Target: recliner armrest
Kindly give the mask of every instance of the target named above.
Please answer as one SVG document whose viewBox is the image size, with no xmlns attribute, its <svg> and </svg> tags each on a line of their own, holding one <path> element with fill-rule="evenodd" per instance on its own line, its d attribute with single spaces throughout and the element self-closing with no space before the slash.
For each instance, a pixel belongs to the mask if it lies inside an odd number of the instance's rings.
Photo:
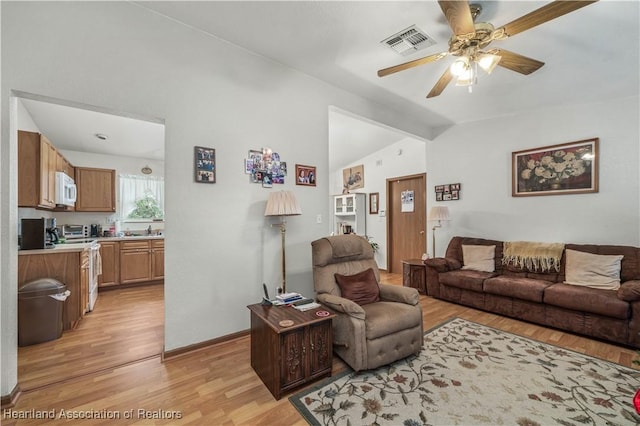
<svg viewBox="0 0 640 426">
<path fill-rule="evenodd" d="M 425 265 L 434 269 L 438 272 L 446 272 L 459 269 L 462 267 L 461 263 L 457 259 L 451 258 L 430 258 L 423 261 Z"/>
<path fill-rule="evenodd" d="M 317 294 L 316 298 L 318 302 L 325 305 L 334 310 L 358 319 L 364 320 L 366 316 L 364 309 L 356 303 L 348 299 L 325 293 L 323 294 Z"/>
<path fill-rule="evenodd" d="M 380 292 L 380 298 L 383 300 L 415 305 L 419 303 L 419 294 L 417 289 L 408 287 L 402 287 L 395 285 L 383 284 L 379 284 Z"/>
<path fill-rule="evenodd" d="M 630 280 L 621 284 L 620 288 L 618 289 L 617 294 L 618 298 L 624 301 L 631 302 L 640 300 L 640 280 Z"/>
</svg>

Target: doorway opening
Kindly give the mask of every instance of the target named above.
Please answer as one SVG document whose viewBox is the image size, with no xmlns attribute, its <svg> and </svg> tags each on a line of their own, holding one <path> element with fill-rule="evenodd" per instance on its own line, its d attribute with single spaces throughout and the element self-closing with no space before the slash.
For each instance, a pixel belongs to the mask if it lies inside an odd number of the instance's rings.
<svg viewBox="0 0 640 426">
<path fill-rule="evenodd" d="M 73 328 L 65 330 L 59 339 L 17 348 L 18 384 L 23 392 L 74 378 L 161 355 L 164 343 L 164 221 L 155 221 L 152 226 L 139 220 L 127 222 L 121 210 L 120 176 L 149 175 L 158 180 L 164 180 L 164 121 L 48 97 L 14 91 L 17 108 L 12 130 L 44 135 L 55 153 L 72 166 L 69 173 L 90 170 L 112 170 L 115 176 L 113 188 L 115 199 L 113 211 L 102 209 L 95 211 L 65 211 L 21 204 L 11 207 L 17 209 L 18 233 L 21 218 L 55 218 L 59 228 L 63 225 L 82 225 L 107 231 L 91 237 L 110 249 L 102 255 L 102 274 L 99 281 L 98 296 L 92 311 L 84 312 Z M 148 226 L 154 231 L 152 249 L 162 246 L 149 256 L 149 265 L 158 266 L 149 272 L 149 281 L 136 277 L 126 276 L 127 270 L 121 262 L 124 251 L 114 251 L 114 242 L 119 249 L 126 238 L 122 234 L 136 234 L 145 232 Z M 27 251 L 18 251 L 18 287 L 23 283 L 25 276 L 33 277 L 33 269 L 27 274 L 20 268 L 38 268 L 37 263 L 20 261 L 33 255 Z M 55 279 L 56 269 L 43 268 L 43 273 Z M 113 231 L 116 224 L 123 231 L 115 236 Z M 10 171 L 18 176 L 18 169 Z"/>
<path fill-rule="evenodd" d="M 342 193 L 344 186 L 344 175 L 343 171 L 362 166 L 364 185 L 348 192 L 365 194 L 365 232 L 367 237 L 379 247 L 374 256 L 380 269 L 387 270 L 392 267 L 388 256 L 391 243 L 388 233 L 389 225 L 389 194 L 386 181 L 393 177 L 426 174 L 426 140 L 408 133 L 340 109 L 330 106 L 329 111 L 329 206 L 330 212 L 334 212 L 334 198 Z M 416 248 L 415 253 L 411 253 L 407 259 L 420 258 L 424 249 Z M 335 225 L 332 219 L 329 223 L 328 234 L 334 231 Z M 370 209 L 371 199 L 375 200 L 376 208 Z M 426 245 L 426 236 L 423 237 Z M 426 202 L 424 198 L 420 202 Z"/>
</svg>

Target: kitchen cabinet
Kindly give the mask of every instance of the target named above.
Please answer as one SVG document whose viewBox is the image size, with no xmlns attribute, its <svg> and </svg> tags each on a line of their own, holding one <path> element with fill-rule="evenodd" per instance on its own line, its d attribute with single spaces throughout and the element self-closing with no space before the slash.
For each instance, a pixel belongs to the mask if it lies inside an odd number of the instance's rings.
<svg viewBox="0 0 640 426">
<path fill-rule="evenodd" d="M 164 240 L 150 240 L 151 247 L 152 263 L 152 270 L 151 279 L 153 280 L 164 279 Z"/>
<path fill-rule="evenodd" d="M 352 233 L 364 236 L 366 235 L 366 194 L 362 193 L 353 193 L 333 196 L 334 202 L 333 216 L 334 234 L 337 235 Z"/>
<path fill-rule="evenodd" d="M 56 172 L 63 172 L 72 178 L 76 177 L 75 176 L 75 169 L 73 165 L 58 151 L 56 151 Z"/>
<path fill-rule="evenodd" d="M 102 274 L 98 276 L 98 283 L 99 287 L 105 287 L 120 284 L 120 243 L 117 241 L 100 241 L 100 252 L 102 267 Z"/>
<path fill-rule="evenodd" d="M 57 152 L 51 143 L 44 135 L 34 132 L 18 131 L 18 207 L 30 207 L 50 209 L 55 208 L 55 176 L 57 156 Z"/>
<path fill-rule="evenodd" d="M 127 284 L 158 280 L 164 278 L 164 240 L 144 239 L 139 240 L 125 240 L 120 243 L 120 284 Z"/>
<path fill-rule="evenodd" d="M 18 288 L 26 283 L 39 278 L 53 278 L 65 284 L 70 293 L 64 304 L 63 313 L 63 330 L 70 330 L 75 328 L 84 315 L 88 301 L 88 249 L 68 252 L 59 252 L 51 251 L 45 254 L 31 254 L 27 251 L 19 251 L 18 262 Z"/>
<path fill-rule="evenodd" d="M 95 212 L 113 212 L 116 210 L 115 189 L 115 170 L 109 169 L 79 167 L 75 167 L 75 181 L 77 188 L 78 194 L 74 211 Z"/>
</svg>

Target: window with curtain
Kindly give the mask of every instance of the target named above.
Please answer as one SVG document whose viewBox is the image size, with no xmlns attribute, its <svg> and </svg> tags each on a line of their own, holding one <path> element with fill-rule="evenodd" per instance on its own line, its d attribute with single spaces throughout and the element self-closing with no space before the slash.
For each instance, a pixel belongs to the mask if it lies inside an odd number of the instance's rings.
<svg viewBox="0 0 640 426">
<path fill-rule="evenodd" d="M 120 207 L 119 216 L 121 220 L 150 219 L 160 219 L 164 218 L 164 182 L 163 178 L 159 177 L 128 175 L 119 175 L 120 187 Z"/>
</svg>

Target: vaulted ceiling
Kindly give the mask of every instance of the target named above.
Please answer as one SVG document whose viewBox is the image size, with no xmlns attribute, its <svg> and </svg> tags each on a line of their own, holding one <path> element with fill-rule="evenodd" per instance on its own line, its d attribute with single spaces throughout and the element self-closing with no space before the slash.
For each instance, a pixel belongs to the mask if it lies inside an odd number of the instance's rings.
<svg viewBox="0 0 640 426">
<path fill-rule="evenodd" d="M 604 99 L 639 96 L 640 6 L 638 1 L 600 1 L 501 41 L 494 41 L 490 46 L 506 49 L 546 63 L 534 74 L 524 75 L 499 67 L 490 75 L 481 73 L 472 93 L 451 83 L 438 98 L 425 99 L 426 95 L 452 61 L 452 57 L 380 78 L 375 74 L 379 69 L 447 50 L 451 31 L 438 3 L 434 1 L 288 1 L 280 2 L 264 1 L 138 2 L 139 5 L 347 90 L 417 117 L 434 128 L 493 117 L 505 116 L 521 111 L 567 104 L 595 102 Z M 475 22 L 490 22 L 499 27 L 548 3 L 544 1 L 477 1 L 484 9 Z M 416 25 L 434 39 L 437 44 L 404 58 L 380 41 L 412 25 Z"/>
<path fill-rule="evenodd" d="M 540 108 L 591 102 L 639 95 L 640 89 L 640 2 L 602 0 L 502 41 L 494 41 L 491 46 L 505 49 L 545 62 L 544 66 L 530 75 L 524 75 L 499 67 L 490 75 L 481 73 L 471 94 L 466 88 L 450 84 L 439 97 L 427 99 L 426 95 L 452 61 L 450 57 L 381 78 L 377 76 L 377 70 L 447 50 L 451 30 L 437 2 L 429 1 L 171 1 L 134 2 L 131 7 L 141 7 L 282 64 L 421 120 L 433 129 L 435 137 L 440 130 L 456 124 L 495 117 L 503 117 Z M 335 127 L 332 132 L 334 138 L 342 137 L 330 155 L 343 161 L 380 149 L 387 142 L 371 143 L 365 148 L 353 144 L 353 133 L 337 126 L 359 126 L 369 140 L 392 142 L 397 138 L 386 129 L 364 129 L 366 125 L 354 123 L 352 118 L 334 111 L 331 115 Z M 476 22 L 492 22 L 497 28 L 550 2 L 544 1 L 476 1 L 484 8 Z M 415 24 L 435 41 L 435 45 L 403 57 L 381 42 L 385 38 Z M 63 120 L 48 117 L 52 110 L 33 102 L 25 104 L 45 133 L 60 133 L 66 149 L 82 150 L 80 141 L 73 147 L 73 137 L 61 128 Z M 155 159 L 164 154 L 146 152 L 131 154 Z M 64 112 L 54 106 L 55 115 Z M 94 132 L 87 129 L 86 133 L 92 138 Z"/>
</svg>

